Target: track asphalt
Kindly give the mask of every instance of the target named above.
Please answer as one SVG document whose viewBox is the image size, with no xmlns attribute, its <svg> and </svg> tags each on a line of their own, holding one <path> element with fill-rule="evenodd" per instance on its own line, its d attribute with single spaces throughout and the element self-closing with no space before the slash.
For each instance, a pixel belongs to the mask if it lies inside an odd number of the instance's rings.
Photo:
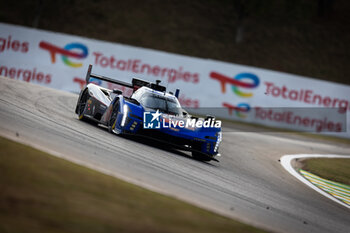
<svg viewBox="0 0 350 233">
<path fill-rule="evenodd" d="M 350 153 L 350 145 L 322 142 L 315 139 L 283 133 L 275 133 L 259 132 L 247 126 L 224 125 L 223 141 L 220 149 L 222 156 L 219 163 L 213 161 L 208 163 L 200 162 L 192 159 L 189 153 L 168 149 L 153 143 L 144 144 L 141 140 L 109 134 L 106 128 L 94 126 L 78 120 L 74 112 L 78 95 L 0 77 L 0 135 L 35 147 L 61 157 L 96 169 L 149 189 L 166 194 L 216 212 L 274 232 L 315 232 L 319 233 L 340 232 L 350 232 L 350 210 L 319 194 L 300 182 L 283 169 L 279 161 L 280 157 L 286 154 L 332 154 L 345 155 Z"/>
</svg>

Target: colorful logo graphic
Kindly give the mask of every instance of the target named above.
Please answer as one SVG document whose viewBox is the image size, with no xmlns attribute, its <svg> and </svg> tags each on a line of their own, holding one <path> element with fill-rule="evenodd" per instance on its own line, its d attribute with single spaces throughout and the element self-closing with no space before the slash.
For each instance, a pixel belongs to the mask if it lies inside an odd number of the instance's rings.
<svg viewBox="0 0 350 233">
<path fill-rule="evenodd" d="M 260 83 L 258 76 L 254 74 L 245 72 L 238 74 L 232 78 L 214 71 L 210 73 L 210 77 L 215 80 L 219 81 L 221 85 L 221 92 L 224 93 L 226 92 L 226 84 L 230 85 L 233 92 L 238 96 L 244 98 L 251 98 L 254 94 L 251 92 L 246 92 L 241 90 L 245 88 L 251 89 L 258 87 Z M 237 117 L 242 118 L 246 118 L 248 113 L 251 109 L 250 105 L 246 103 L 239 103 L 238 105 L 234 105 L 224 102 L 222 105 L 228 109 L 230 115 L 234 112 Z"/>
<path fill-rule="evenodd" d="M 255 74 L 249 73 L 240 73 L 233 78 L 224 75 L 217 72 L 211 72 L 210 75 L 211 78 L 219 81 L 221 85 L 221 89 L 222 93 L 226 93 L 226 85 L 227 83 L 232 85 L 232 91 L 237 95 L 244 98 L 249 98 L 253 96 L 253 93 L 249 92 L 244 92 L 239 88 L 255 88 L 260 84 L 260 80 L 259 79 Z M 245 82 L 242 80 L 250 80 L 250 82 Z"/>
<path fill-rule="evenodd" d="M 227 103 L 223 103 L 223 107 L 226 107 L 228 110 L 229 111 L 229 115 L 232 115 L 233 110 L 234 111 L 236 116 L 240 118 L 246 118 L 247 116 L 247 115 L 243 113 L 248 113 L 251 109 L 250 105 L 245 103 L 241 103 L 236 106 Z"/>
<path fill-rule="evenodd" d="M 77 63 L 73 62 L 68 58 L 82 59 L 86 58 L 88 55 L 88 48 L 84 45 L 80 43 L 71 43 L 67 44 L 64 48 L 61 48 L 57 46 L 44 41 L 42 41 L 38 44 L 40 48 L 46 50 L 50 53 L 52 63 L 55 63 L 56 59 L 56 54 L 61 54 L 61 58 L 64 63 L 65 64 L 71 67 L 77 68 L 82 66 L 83 64 L 81 63 Z"/>
</svg>

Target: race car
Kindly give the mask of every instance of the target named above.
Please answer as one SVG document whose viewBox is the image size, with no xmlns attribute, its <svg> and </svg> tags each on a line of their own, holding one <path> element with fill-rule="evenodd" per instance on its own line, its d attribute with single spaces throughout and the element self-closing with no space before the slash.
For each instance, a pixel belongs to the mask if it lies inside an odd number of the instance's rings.
<svg viewBox="0 0 350 233">
<path fill-rule="evenodd" d="M 221 126 L 221 122 L 215 120 L 214 116 L 207 116 L 204 118 L 200 118 L 192 116 L 182 108 L 178 100 L 179 90 L 177 89 L 175 94 L 166 92 L 166 88 L 160 84 L 160 79 L 153 83 L 144 80 L 133 78 L 131 84 L 103 76 L 91 73 L 92 65 L 89 66 L 86 76 L 86 84 L 80 93 L 77 103 L 75 111 L 79 119 L 103 125 L 108 128 L 109 132 L 117 134 L 130 134 L 139 135 L 156 139 L 180 149 L 192 152 L 192 157 L 197 160 L 206 161 L 214 160 L 218 161 L 215 157 L 220 156 L 218 151 L 220 143 L 222 139 Z M 109 82 L 128 89 L 132 92 L 131 96 L 127 96 L 119 89 L 108 89 L 98 85 L 103 81 Z M 101 80 L 98 82 L 91 80 Z"/>
</svg>

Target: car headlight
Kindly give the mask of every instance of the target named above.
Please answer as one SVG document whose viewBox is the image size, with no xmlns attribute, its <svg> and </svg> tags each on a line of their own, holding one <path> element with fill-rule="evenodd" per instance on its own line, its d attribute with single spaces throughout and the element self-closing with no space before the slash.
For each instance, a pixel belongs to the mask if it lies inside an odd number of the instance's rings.
<svg viewBox="0 0 350 233">
<path fill-rule="evenodd" d="M 220 132 L 222 131 L 218 132 L 217 140 L 215 145 L 214 152 L 217 152 L 219 146 L 221 141 L 222 141 L 222 132 Z"/>
<path fill-rule="evenodd" d="M 121 126 L 124 127 L 127 117 L 129 108 L 128 107 L 125 103 L 123 106 L 123 115 L 121 123 Z"/>
</svg>

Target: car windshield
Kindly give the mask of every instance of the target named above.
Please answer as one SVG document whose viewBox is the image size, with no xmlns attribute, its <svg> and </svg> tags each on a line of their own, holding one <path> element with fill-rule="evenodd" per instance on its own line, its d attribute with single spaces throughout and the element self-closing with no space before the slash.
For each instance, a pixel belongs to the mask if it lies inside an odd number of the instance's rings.
<svg viewBox="0 0 350 233">
<path fill-rule="evenodd" d="M 161 112 L 174 115 L 180 115 L 181 113 L 181 107 L 179 103 L 176 99 L 169 98 L 169 97 L 151 94 L 145 94 L 141 99 L 141 103 L 144 107 L 156 110 L 158 109 Z"/>
</svg>

